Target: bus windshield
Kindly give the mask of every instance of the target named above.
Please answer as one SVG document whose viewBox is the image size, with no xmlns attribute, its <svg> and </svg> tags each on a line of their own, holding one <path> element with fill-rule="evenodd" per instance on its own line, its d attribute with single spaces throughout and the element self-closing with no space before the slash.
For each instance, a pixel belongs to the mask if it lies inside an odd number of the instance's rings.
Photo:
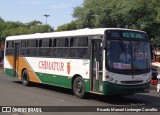
<svg viewBox="0 0 160 115">
<path fill-rule="evenodd" d="M 106 53 L 106 65 L 107 69 L 113 72 L 121 73 L 132 74 L 141 74 L 147 72 L 149 72 L 150 68 L 151 57 L 150 56 L 149 43 L 145 42 L 133 41 L 126 41 L 114 40 L 110 40 L 107 42 Z"/>
</svg>

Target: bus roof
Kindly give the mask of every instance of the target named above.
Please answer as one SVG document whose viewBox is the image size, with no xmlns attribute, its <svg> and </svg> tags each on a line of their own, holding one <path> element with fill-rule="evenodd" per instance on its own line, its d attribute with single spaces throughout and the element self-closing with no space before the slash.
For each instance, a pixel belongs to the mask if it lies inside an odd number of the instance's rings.
<svg viewBox="0 0 160 115">
<path fill-rule="evenodd" d="M 67 31 L 56 32 L 44 33 L 38 33 L 25 35 L 9 36 L 5 39 L 8 40 L 15 40 L 28 39 L 37 38 L 35 39 L 46 38 L 60 37 L 64 37 L 71 36 L 69 37 L 76 36 L 82 36 L 97 35 L 104 35 L 105 30 L 129 30 L 141 32 L 145 32 L 143 31 L 135 30 L 131 29 L 119 28 L 95 28 L 93 29 L 87 28 L 83 29 L 82 29 Z"/>
</svg>

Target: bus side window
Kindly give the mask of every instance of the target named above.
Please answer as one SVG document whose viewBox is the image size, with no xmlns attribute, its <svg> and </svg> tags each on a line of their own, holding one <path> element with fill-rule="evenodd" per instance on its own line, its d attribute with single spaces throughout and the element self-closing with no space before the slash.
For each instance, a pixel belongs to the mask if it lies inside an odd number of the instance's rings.
<svg viewBox="0 0 160 115">
<path fill-rule="evenodd" d="M 88 37 L 84 36 L 82 37 L 78 37 L 77 44 L 78 48 L 79 46 L 78 51 L 78 57 L 81 58 L 87 58 L 88 46 Z"/>
<path fill-rule="evenodd" d="M 74 58 L 86 58 L 87 57 L 88 45 L 88 37 L 73 37 L 75 38 L 70 38 L 70 44 L 69 53 L 69 57 Z"/>
<path fill-rule="evenodd" d="M 26 44 L 27 48 L 26 51 L 26 55 L 31 56 L 36 56 L 37 55 L 37 51 L 36 48 L 38 45 L 38 40 L 36 39 L 32 39 L 34 40 L 27 40 L 27 46 Z"/>
<path fill-rule="evenodd" d="M 57 39 L 55 37 L 53 40 L 53 47 L 56 47 L 57 45 Z"/>
<path fill-rule="evenodd" d="M 56 46 L 57 44 L 56 51 L 56 57 L 67 57 L 68 55 L 68 38 L 59 38 L 58 37 L 57 42 Z"/>
<path fill-rule="evenodd" d="M 13 48 L 13 41 L 7 41 L 7 48 Z"/>
<path fill-rule="evenodd" d="M 5 54 L 8 55 L 13 55 L 13 51 L 14 41 L 7 41 L 6 52 Z"/>
<path fill-rule="evenodd" d="M 22 48 L 26 47 L 26 40 L 22 40 L 21 42 L 21 46 Z"/>
<path fill-rule="evenodd" d="M 58 38 L 57 41 L 57 45 L 56 43 L 57 47 L 68 47 L 68 38 Z"/>
<path fill-rule="evenodd" d="M 88 37 L 79 37 L 77 42 L 77 46 L 80 47 L 88 47 Z"/>
<path fill-rule="evenodd" d="M 88 47 L 88 37 L 78 37 L 74 38 L 71 38 L 70 41 L 70 47 Z"/>
<path fill-rule="evenodd" d="M 25 55 L 26 49 L 27 43 L 26 45 L 26 40 L 22 40 L 21 43 L 20 55 Z"/>
<path fill-rule="evenodd" d="M 57 45 L 57 38 L 53 38 L 52 42 L 52 46 L 50 54 L 51 57 L 57 57 L 57 52 L 56 54 L 57 48 L 56 49 Z"/>
<path fill-rule="evenodd" d="M 69 53 L 69 57 L 73 58 L 78 57 L 77 54 L 77 48 L 75 48 L 76 44 L 76 40 L 78 39 L 75 38 L 70 38 L 70 44 Z"/>
<path fill-rule="evenodd" d="M 73 42 L 74 38 L 70 38 L 70 47 L 73 47 Z"/>
<path fill-rule="evenodd" d="M 42 39 L 42 47 L 51 47 L 52 45 L 52 39 Z"/>
<path fill-rule="evenodd" d="M 45 57 L 52 56 L 50 55 L 51 49 L 50 47 L 52 46 L 52 39 L 44 38 L 45 39 L 40 39 L 39 42 L 38 47 L 39 45 L 38 51 L 38 55 L 41 56 Z M 50 42 L 51 42 L 51 43 L 50 44 Z"/>
</svg>

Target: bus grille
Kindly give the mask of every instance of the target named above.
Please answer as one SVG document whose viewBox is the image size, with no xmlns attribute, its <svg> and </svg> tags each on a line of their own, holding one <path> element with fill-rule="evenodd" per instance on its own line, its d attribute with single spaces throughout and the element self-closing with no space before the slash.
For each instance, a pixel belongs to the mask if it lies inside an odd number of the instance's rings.
<svg viewBox="0 0 160 115">
<path fill-rule="evenodd" d="M 134 81 L 136 80 L 132 81 L 121 81 L 122 84 L 138 84 L 144 82 L 142 80 Z"/>
</svg>

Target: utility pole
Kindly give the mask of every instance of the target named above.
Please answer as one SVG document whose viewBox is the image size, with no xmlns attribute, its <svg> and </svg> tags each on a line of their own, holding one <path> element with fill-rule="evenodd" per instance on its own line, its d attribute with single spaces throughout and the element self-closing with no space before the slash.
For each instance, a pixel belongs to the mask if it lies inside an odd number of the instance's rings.
<svg viewBox="0 0 160 115">
<path fill-rule="evenodd" d="M 46 17 L 46 25 L 47 23 L 47 18 L 51 15 L 46 14 L 44 15 L 42 15 Z"/>
</svg>

